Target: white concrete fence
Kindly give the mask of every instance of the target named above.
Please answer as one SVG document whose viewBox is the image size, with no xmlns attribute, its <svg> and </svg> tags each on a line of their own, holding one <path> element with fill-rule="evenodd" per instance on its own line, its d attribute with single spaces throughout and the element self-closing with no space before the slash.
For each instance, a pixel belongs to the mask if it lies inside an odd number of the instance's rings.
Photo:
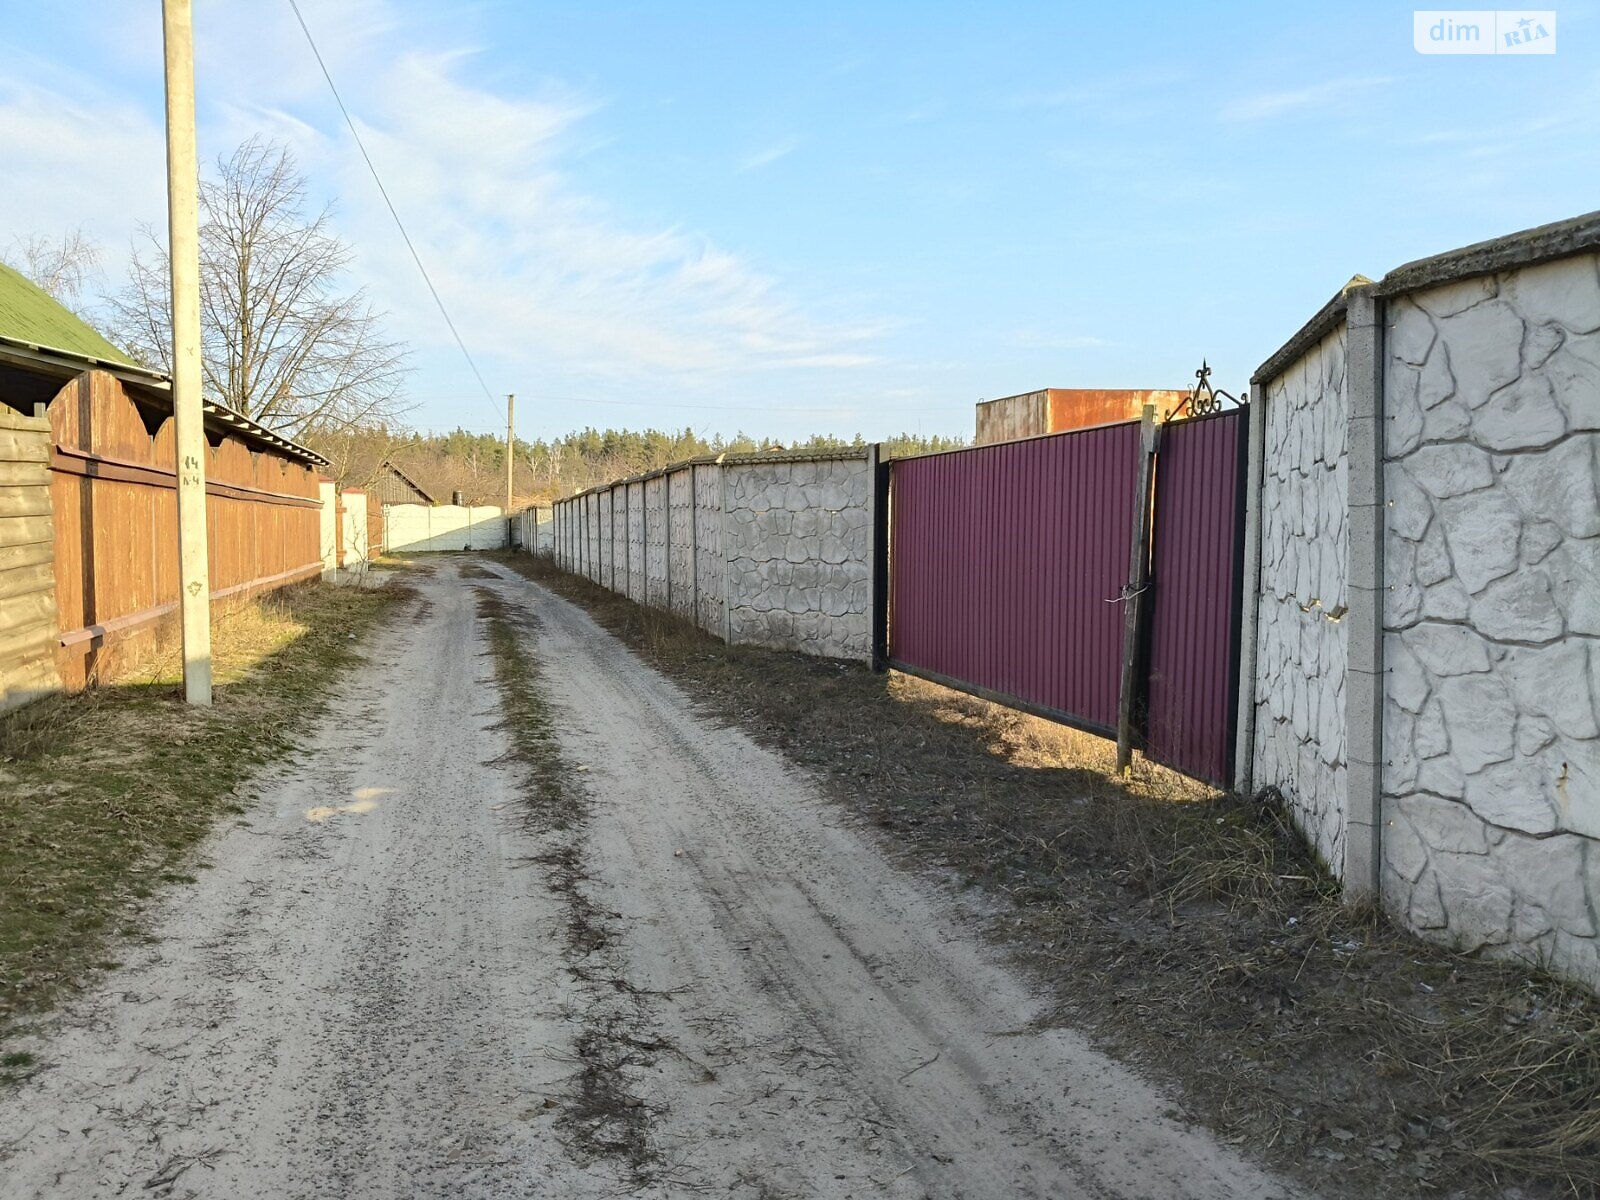
<svg viewBox="0 0 1600 1200">
<path fill-rule="evenodd" d="M 564 568 L 649 606 L 673 612 L 732 644 L 750 644 L 860 661 L 871 658 L 877 448 L 863 452 L 804 454 L 728 455 L 682 463 L 555 502 L 553 513 L 553 554 Z"/>
<path fill-rule="evenodd" d="M 397 554 L 427 552 L 502 549 L 508 546 L 508 523 L 503 509 L 493 506 L 473 506 L 402 504 L 386 504 L 383 511 L 384 551 Z"/>
<path fill-rule="evenodd" d="M 548 506 L 532 506 L 513 514 L 512 534 L 514 548 L 551 557 L 554 553 L 554 525 L 552 509 Z"/>
<path fill-rule="evenodd" d="M 1542 961 L 1565 974 L 1600 986 L 1600 711 L 1600 213 L 1408 264 L 1375 283 L 1357 277 L 1256 373 L 1250 418 L 1252 463 L 1239 753 L 1241 791 L 1275 786 L 1351 896 L 1373 896 L 1412 930 L 1454 945 Z"/>
</svg>

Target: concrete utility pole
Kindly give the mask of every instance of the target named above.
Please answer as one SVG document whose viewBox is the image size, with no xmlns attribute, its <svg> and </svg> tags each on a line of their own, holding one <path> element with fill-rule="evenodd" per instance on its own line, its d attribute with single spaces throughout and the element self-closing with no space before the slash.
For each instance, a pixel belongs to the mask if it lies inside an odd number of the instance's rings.
<svg viewBox="0 0 1600 1200">
<path fill-rule="evenodd" d="M 513 499 L 514 439 L 514 394 L 507 394 L 507 446 L 506 469 L 506 500 L 505 513 L 508 519 L 511 515 Z"/>
<path fill-rule="evenodd" d="M 205 467 L 207 448 L 203 427 L 200 325 L 198 222 L 198 174 L 195 115 L 192 0 L 163 0 L 172 329 L 172 394 L 176 426 L 177 488 L 180 599 L 186 701 L 194 706 L 212 704 L 212 687 Z"/>
</svg>

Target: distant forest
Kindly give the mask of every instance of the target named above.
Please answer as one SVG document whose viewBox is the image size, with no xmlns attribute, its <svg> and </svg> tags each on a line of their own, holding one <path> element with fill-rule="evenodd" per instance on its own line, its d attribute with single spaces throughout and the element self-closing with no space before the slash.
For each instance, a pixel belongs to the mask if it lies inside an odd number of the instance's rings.
<svg viewBox="0 0 1600 1200">
<path fill-rule="evenodd" d="M 553 440 L 517 440 L 513 491 L 519 503 L 543 503 L 599 483 L 652 470 L 689 458 L 733 452 L 865 449 L 868 443 L 860 434 L 851 440 L 820 434 L 801 441 L 782 443 L 738 433 L 732 439 L 705 438 L 688 429 L 677 432 L 648 429 L 642 431 L 587 428 Z M 458 489 L 471 504 L 503 504 L 505 496 L 505 438 L 459 430 L 443 435 L 373 428 L 360 429 L 317 440 L 315 447 L 332 461 L 334 473 L 350 486 L 370 484 L 380 463 L 387 459 L 443 503 Z M 903 433 L 882 442 L 886 458 L 954 449 L 967 444 L 961 438 Z"/>
</svg>

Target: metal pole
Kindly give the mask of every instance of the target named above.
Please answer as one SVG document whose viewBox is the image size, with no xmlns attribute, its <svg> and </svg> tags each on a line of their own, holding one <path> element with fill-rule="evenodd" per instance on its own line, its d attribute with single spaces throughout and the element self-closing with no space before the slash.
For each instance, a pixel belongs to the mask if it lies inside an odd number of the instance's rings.
<svg viewBox="0 0 1600 1200">
<path fill-rule="evenodd" d="M 212 687 L 205 467 L 207 448 L 203 425 L 200 330 L 198 219 L 198 168 L 196 144 L 192 0 L 163 0 L 172 340 L 172 395 L 176 429 L 178 541 L 185 699 L 191 705 L 209 706 L 212 702 Z"/>
<path fill-rule="evenodd" d="M 506 474 L 506 503 L 505 514 L 509 520 L 513 503 L 514 434 L 514 395 L 507 394 L 507 451 Z"/>
<path fill-rule="evenodd" d="M 1143 637 L 1149 607 L 1145 593 L 1150 585 L 1148 576 L 1152 531 L 1153 505 L 1152 486 L 1160 432 L 1154 404 L 1145 404 L 1142 413 L 1128 584 L 1123 596 L 1125 617 L 1117 735 L 1117 772 L 1122 773 L 1129 769 L 1136 736 L 1141 730 L 1143 715 L 1144 668 Z"/>
<path fill-rule="evenodd" d="M 888 670 L 889 645 L 890 547 L 888 542 L 891 475 L 891 463 L 882 459 L 882 443 L 873 443 L 868 450 L 867 469 L 871 493 L 872 539 L 871 570 L 871 638 L 870 659 L 872 670 L 882 673 Z"/>
</svg>

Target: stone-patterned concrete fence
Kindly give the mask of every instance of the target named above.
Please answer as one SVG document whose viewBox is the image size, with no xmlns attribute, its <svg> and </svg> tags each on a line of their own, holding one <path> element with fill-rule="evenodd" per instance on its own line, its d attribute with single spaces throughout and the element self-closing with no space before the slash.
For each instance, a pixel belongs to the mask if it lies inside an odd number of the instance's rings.
<svg viewBox="0 0 1600 1200">
<path fill-rule="evenodd" d="M 1251 435 L 1252 484 L 1246 557 L 1247 603 L 1239 728 L 1240 789 L 1277 786 L 1321 853 L 1352 895 L 1371 895 L 1416 932 L 1457 945 L 1543 961 L 1565 974 L 1600 984 L 1600 523 L 1600 213 L 1418 261 L 1373 282 L 1356 278 L 1256 373 Z"/>
<path fill-rule="evenodd" d="M 553 505 L 554 554 L 560 566 L 645 605 L 673 612 L 732 644 L 750 644 L 865 662 L 872 658 L 878 491 L 877 447 L 862 452 L 738 454 L 693 460 L 580 493 Z"/>
</svg>

